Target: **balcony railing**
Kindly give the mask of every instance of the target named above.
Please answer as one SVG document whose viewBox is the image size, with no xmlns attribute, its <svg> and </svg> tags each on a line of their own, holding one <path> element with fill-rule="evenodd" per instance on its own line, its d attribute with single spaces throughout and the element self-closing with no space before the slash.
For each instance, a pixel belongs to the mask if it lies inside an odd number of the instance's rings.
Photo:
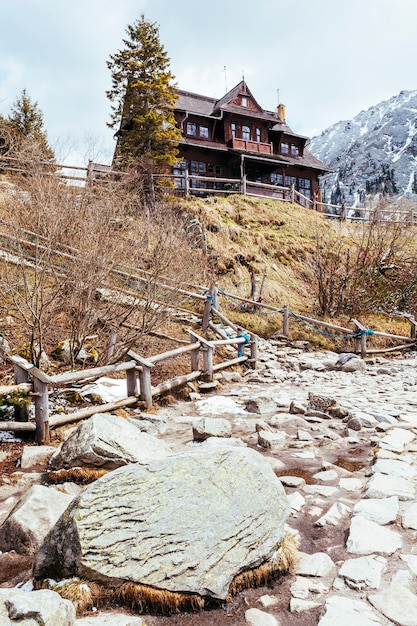
<svg viewBox="0 0 417 626">
<path fill-rule="evenodd" d="M 234 137 L 232 140 L 232 148 L 245 151 L 252 152 L 256 152 L 262 154 L 272 154 L 272 145 L 269 143 L 265 143 L 238 138 Z"/>
</svg>

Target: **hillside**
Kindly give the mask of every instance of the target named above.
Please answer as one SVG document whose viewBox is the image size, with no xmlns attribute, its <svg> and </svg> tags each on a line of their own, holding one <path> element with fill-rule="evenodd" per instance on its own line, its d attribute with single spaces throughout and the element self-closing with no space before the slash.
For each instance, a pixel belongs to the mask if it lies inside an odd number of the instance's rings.
<svg viewBox="0 0 417 626">
<path fill-rule="evenodd" d="M 122 197 L 120 188 L 86 191 L 85 197 L 61 187 L 45 189 L 45 180 L 24 195 L 6 183 L 0 198 L 3 257 L 0 279 L 3 283 L 3 332 L 12 349 L 29 358 L 38 357 L 40 341 L 49 356 L 62 341 L 72 338 L 75 357 L 79 347 L 93 348 L 101 363 L 105 362 L 110 330 L 117 327 L 120 355 L 129 344 L 143 353 L 156 353 L 158 347 L 152 333 L 161 332 L 184 339 L 185 324 L 173 326 L 170 311 L 175 298 L 159 288 L 161 280 L 200 294 L 213 283 L 219 286 L 219 309 L 235 323 L 264 337 L 282 332 L 283 317 L 280 311 L 286 304 L 293 313 L 336 320 L 346 327 L 351 317 L 360 315 L 363 323 L 375 325 L 375 316 L 399 309 L 413 312 L 416 299 L 413 283 L 415 250 L 412 227 L 406 230 L 379 225 L 367 226 L 329 220 L 323 215 L 287 202 L 234 195 L 206 198 L 167 198 L 155 209 L 151 221 L 145 211 L 131 211 L 131 196 Z M 307 339 L 317 345 L 336 348 L 321 334 L 304 325 L 293 323 L 291 330 L 292 339 Z M 183 296 L 174 304 L 201 315 L 202 303 Z M 401 319 L 381 322 L 386 332 L 410 332 Z M 256 284 L 256 300 L 275 308 L 276 312 L 245 304 L 234 297 L 250 298 Z M 33 231 L 23 246 L 21 237 L 37 223 L 42 224 L 38 244 L 33 242 Z M 35 309 L 45 305 L 37 286 L 48 277 L 48 307 Z M 6 251 L 17 250 L 21 263 L 10 265 Z M 31 268 L 35 248 L 39 264 L 33 277 Z M 19 281 L 26 286 L 24 293 L 15 287 Z M 53 264 L 53 272 L 45 268 L 45 261 Z M 28 193 L 33 193 L 33 203 L 28 202 Z M 149 286 L 143 281 L 146 276 L 150 277 Z M 132 298 L 140 304 L 133 309 Z"/>
<path fill-rule="evenodd" d="M 417 91 L 402 91 L 397 95 L 358 113 L 353 119 L 340 121 L 325 130 L 318 136 L 312 138 L 309 147 L 313 154 L 328 164 L 335 172 L 322 179 L 325 201 L 338 204 L 343 201 L 350 205 L 363 206 L 366 194 L 373 194 L 377 193 L 409 196 L 415 200 L 417 191 L 417 168 L 416 164 L 417 146 Z"/>
</svg>

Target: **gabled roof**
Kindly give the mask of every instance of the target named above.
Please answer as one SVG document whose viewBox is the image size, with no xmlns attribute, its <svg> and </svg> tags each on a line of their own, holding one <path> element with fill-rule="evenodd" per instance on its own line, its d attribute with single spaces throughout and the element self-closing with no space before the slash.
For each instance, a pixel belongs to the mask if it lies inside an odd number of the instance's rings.
<svg viewBox="0 0 417 626">
<path fill-rule="evenodd" d="M 230 90 L 220 99 L 218 99 L 182 90 L 178 90 L 178 97 L 176 102 L 175 109 L 196 115 L 216 118 L 220 118 L 224 112 L 233 113 L 237 115 L 263 120 L 271 123 L 271 128 L 275 131 L 287 133 L 293 136 L 304 137 L 294 133 L 288 125 L 279 119 L 277 113 L 265 110 L 259 105 L 244 81 L 243 80 Z M 246 95 L 254 104 L 256 108 L 245 107 L 237 104 L 236 101 L 239 95 Z"/>
</svg>

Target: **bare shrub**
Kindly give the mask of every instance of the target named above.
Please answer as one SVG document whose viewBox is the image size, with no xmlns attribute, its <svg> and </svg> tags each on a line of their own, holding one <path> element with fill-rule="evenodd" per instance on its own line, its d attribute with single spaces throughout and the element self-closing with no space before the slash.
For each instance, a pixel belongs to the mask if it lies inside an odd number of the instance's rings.
<svg viewBox="0 0 417 626">
<path fill-rule="evenodd" d="M 39 161 L 31 158 L 25 164 L 23 173 L 14 180 L 15 190 L 2 209 L 3 250 L 0 277 L 3 292 L 8 294 L 7 309 L 20 323 L 28 345 L 27 355 L 34 364 L 39 365 L 42 351 L 68 337 L 72 365 L 91 334 L 97 334 L 98 361 L 108 361 L 106 338 L 112 330 L 118 335 L 113 349 L 113 360 L 120 358 L 146 334 L 162 324 L 180 302 L 178 287 L 181 281 L 198 275 L 201 259 L 198 252 L 190 247 L 183 219 L 168 203 L 157 203 L 151 212 L 143 206 L 140 182 L 133 176 L 121 176 L 116 180 L 85 188 L 67 186 L 53 173 L 39 166 Z"/>
<path fill-rule="evenodd" d="M 384 202 L 374 214 L 374 218 L 368 223 L 353 225 L 339 224 L 335 227 L 321 228 L 317 231 L 315 249 L 308 262 L 319 307 L 320 313 L 332 317 L 341 313 L 353 315 L 366 310 L 390 311 L 402 307 L 414 308 L 417 300 L 417 282 L 414 278 L 416 267 L 416 252 L 414 242 L 414 229 L 406 227 L 403 221 L 380 220 L 375 217 L 389 211 Z"/>
</svg>

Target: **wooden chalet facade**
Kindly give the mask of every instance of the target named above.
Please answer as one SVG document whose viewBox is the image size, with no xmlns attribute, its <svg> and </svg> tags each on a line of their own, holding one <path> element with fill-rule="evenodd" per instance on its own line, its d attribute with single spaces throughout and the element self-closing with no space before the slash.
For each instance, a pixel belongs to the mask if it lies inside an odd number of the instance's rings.
<svg viewBox="0 0 417 626">
<path fill-rule="evenodd" d="M 294 133 L 286 123 L 284 105 L 279 105 L 276 112 L 266 111 L 258 104 L 245 82 L 243 80 L 219 100 L 205 96 L 179 90 L 174 112 L 177 125 L 182 130 L 182 138 L 179 144 L 179 162 L 173 173 L 179 176 L 187 171 L 190 177 L 190 187 L 195 192 L 204 194 L 204 189 L 223 189 L 225 184 L 220 181 L 217 185 L 214 179 L 230 179 L 245 180 L 248 190 L 260 183 L 294 188 L 307 198 L 314 199 L 319 193 L 319 176 L 330 171 L 330 168 L 313 156 L 306 147 L 308 138 Z M 184 185 L 184 177 L 176 179 L 177 186 Z M 269 195 L 268 188 L 262 188 L 262 195 Z M 207 181 L 192 176 L 211 178 Z M 271 189 L 270 195 L 275 195 Z"/>
</svg>

